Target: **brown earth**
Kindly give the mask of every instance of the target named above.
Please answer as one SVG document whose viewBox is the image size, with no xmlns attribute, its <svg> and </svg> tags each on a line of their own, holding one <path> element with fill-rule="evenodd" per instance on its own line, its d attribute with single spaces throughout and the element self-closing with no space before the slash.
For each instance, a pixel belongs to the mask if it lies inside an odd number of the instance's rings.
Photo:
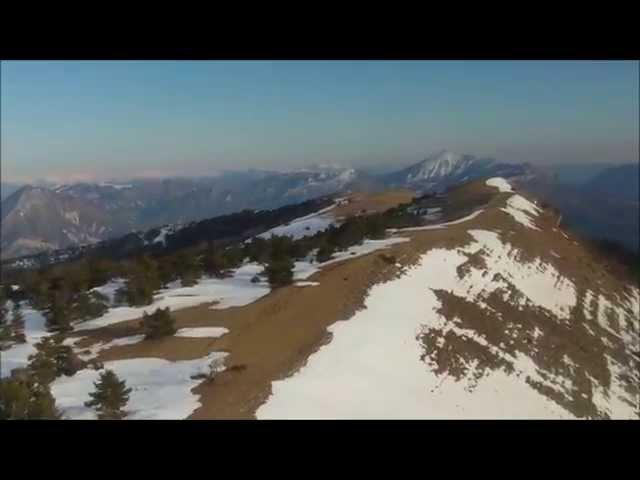
<svg viewBox="0 0 640 480">
<path fill-rule="evenodd" d="M 402 203 L 408 203 L 415 197 L 415 193 L 409 190 L 401 189 L 390 190 L 380 193 L 355 193 L 350 195 L 348 199 L 348 203 L 338 206 L 331 212 L 338 218 L 352 216 L 364 213 L 371 214 L 369 213 L 383 212 Z"/>
</svg>

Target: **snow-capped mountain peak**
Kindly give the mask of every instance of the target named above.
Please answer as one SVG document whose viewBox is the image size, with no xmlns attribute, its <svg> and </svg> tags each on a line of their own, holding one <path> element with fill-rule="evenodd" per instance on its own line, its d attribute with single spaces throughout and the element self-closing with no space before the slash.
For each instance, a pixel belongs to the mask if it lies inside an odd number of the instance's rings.
<svg viewBox="0 0 640 480">
<path fill-rule="evenodd" d="M 426 159 L 415 165 L 411 169 L 407 174 L 407 181 L 411 182 L 427 180 L 437 178 L 442 178 L 465 169 L 474 161 L 474 157 L 467 155 L 462 155 L 451 152 L 447 150 L 443 150 L 426 158 Z"/>
<path fill-rule="evenodd" d="M 400 171 L 387 175 L 386 180 L 388 184 L 392 185 L 429 190 L 442 188 L 459 183 L 483 177 L 503 176 L 508 178 L 524 174 L 527 170 L 526 165 L 499 163 L 491 158 L 482 158 L 471 155 L 454 153 L 448 150 L 441 150 L 427 157 L 423 160 Z"/>
</svg>

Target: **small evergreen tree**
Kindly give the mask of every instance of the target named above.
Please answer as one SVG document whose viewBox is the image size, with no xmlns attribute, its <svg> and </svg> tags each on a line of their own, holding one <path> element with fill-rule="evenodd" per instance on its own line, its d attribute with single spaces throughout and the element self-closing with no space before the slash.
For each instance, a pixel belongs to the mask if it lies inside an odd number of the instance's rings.
<svg viewBox="0 0 640 480">
<path fill-rule="evenodd" d="M 54 292 L 48 308 L 45 313 L 46 321 L 48 329 L 53 332 L 64 333 L 72 330 L 71 321 L 71 317 L 72 315 L 68 306 L 70 303 L 69 299 L 62 292 Z"/>
<path fill-rule="evenodd" d="M 146 339 L 153 339 L 173 335 L 176 331 L 174 318 L 171 315 L 168 307 L 164 309 L 157 308 L 156 311 L 151 314 L 143 313 L 142 326 Z"/>
<path fill-rule="evenodd" d="M 214 358 L 208 365 L 207 370 L 206 377 L 208 381 L 212 382 L 220 372 L 224 370 L 224 358 Z"/>
<path fill-rule="evenodd" d="M 23 315 L 20 306 L 20 302 L 15 302 L 13 306 L 12 315 L 12 320 L 11 324 L 12 336 L 13 341 L 20 343 L 26 343 L 26 337 L 24 331 L 25 324 Z"/>
<path fill-rule="evenodd" d="M 226 257 L 224 256 L 223 251 L 217 248 L 212 244 L 210 244 L 205 251 L 202 258 L 203 270 L 207 275 L 220 278 L 224 276 L 230 265 Z"/>
<path fill-rule="evenodd" d="M 0 288 L 0 325 L 5 324 L 7 320 L 8 309 L 6 305 L 7 299 L 3 287 L 1 290 Z"/>
<path fill-rule="evenodd" d="M 59 419 L 61 416 L 55 405 L 55 400 L 50 391 L 47 385 L 43 385 L 31 378 L 26 380 L 22 380 L 15 378 L 7 378 L 0 380 L 0 420 L 11 420 L 16 419 L 20 420 L 29 419 Z"/>
<path fill-rule="evenodd" d="M 4 287 L 0 291 L 0 350 L 7 347 L 11 341 L 13 336 L 12 331 L 12 326 L 9 322 L 8 315 L 8 309 L 6 303 L 6 297 L 4 293 Z"/>
<path fill-rule="evenodd" d="M 116 374 L 111 370 L 106 370 L 100 374 L 99 381 L 94 382 L 95 391 L 89 394 L 92 400 L 85 402 L 85 406 L 95 408 L 99 419 L 104 420 L 119 420 L 125 418 L 126 413 L 123 409 L 128 402 L 131 388 L 126 388 L 126 384 L 124 380 L 120 380 Z"/>
<path fill-rule="evenodd" d="M 269 243 L 266 239 L 259 237 L 253 237 L 250 241 L 244 244 L 244 254 L 248 257 L 251 262 L 266 263 L 268 259 L 269 255 Z"/>
<path fill-rule="evenodd" d="M 45 337 L 35 345 L 37 350 L 36 353 L 29 356 L 29 363 L 28 367 L 29 373 L 40 385 L 48 385 L 56 378 L 58 373 L 53 351 L 55 347 L 53 337 Z"/>
<path fill-rule="evenodd" d="M 104 295 L 96 291 L 91 292 L 80 292 L 76 298 L 76 303 L 73 310 L 73 318 L 82 321 L 99 317 L 105 313 L 108 309 L 108 298 Z"/>
<path fill-rule="evenodd" d="M 187 287 L 196 285 L 202 273 L 202 266 L 200 260 L 197 255 L 193 250 L 181 251 L 176 257 L 176 262 L 175 267 L 183 287 Z"/>
<path fill-rule="evenodd" d="M 273 260 L 269 262 L 265 269 L 265 273 L 271 286 L 274 288 L 285 286 L 291 284 L 293 280 L 293 270 L 294 264 L 292 260 L 288 258 L 282 258 L 284 259 Z"/>
<path fill-rule="evenodd" d="M 335 250 L 334 246 L 326 244 L 319 248 L 316 257 L 317 262 L 322 263 L 327 261 L 331 259 Z"/>
<path fill-rule="evenodd" d="M 116 292 L 116 298 L 119 303 L 125 303 L 131 306 L 143 306 L 152 303 L 154 294 L 162 285 L 158 263 L 147 255 L 136 259 L 134 263 L 129 266 L 126 280 L 124 286 Z"/>
<path fill-rule="evenodd" d="M 28 370 L 33 378 L 43 385 L 47 385 L 53 381 L 56 377 L 63 375 L 71 376 L 78 370 L 83 367 L 82 361 L 77 357 L 70 346 L 62 345 L 62 337 L 57 335 L 52 335 L 44 338 L 35 345 L 37 352 L 29 357 L 29 361 Z"/>
<path fill-rule="evenodd" d="M 225 261 L 226 267 L 227 269 L 231 269 L 238 268 L 242 263 L 245 257 L 243 248 L 239 246 L 232 246 L 225 249 L 222 254 Z"/>
</svg>

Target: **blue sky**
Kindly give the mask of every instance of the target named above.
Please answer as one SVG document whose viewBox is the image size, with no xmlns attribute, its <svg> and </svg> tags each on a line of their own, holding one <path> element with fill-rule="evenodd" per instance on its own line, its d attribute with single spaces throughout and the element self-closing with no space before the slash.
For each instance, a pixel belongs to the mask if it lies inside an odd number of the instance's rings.
<svg viewBox="0 0 640 480">
<path fill-rule="evenodd" d="M 354 166 L 403 166 L 444 148 L 457 152 L 492 156 L 504 161 L 527 161 L 538 164 L 584 162 L 629 162 L 638 160 L 639 62 L 434 62 L 179 62 L 1 62 L 2 179 L 10 180 L 103 178 L 170 174 L 199 175 L 222 169 L 262 168 L 294 168 L 316 163 L 335 163 Z"/>
</svg>

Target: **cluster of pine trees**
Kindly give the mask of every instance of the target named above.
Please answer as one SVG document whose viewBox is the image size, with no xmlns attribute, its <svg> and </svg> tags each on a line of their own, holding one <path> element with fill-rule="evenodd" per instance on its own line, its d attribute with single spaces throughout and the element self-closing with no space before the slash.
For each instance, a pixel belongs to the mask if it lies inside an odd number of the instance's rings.
<svg viewBox="0 0 640 480">
<path fill-rule="evenodd" d="M 6 420 L 19 419 L 23 420 L 52 419 L 60 419 L 60 413 L 56 407 L 54 399 L 47 385 L 43 385 L 29 378 L 24 379 L 13 377 L 0 380 L 0 420 Z"/>
<path fill-rule="evenodd" d="M 59 419 L 60 415 L 50 390 L 50 384 L 58 377 L 62 375 L 70 376 L 80 369 L 84 367 L 83 363 L 74 353 L 71 347 L 62 344 L 62 335 L 53 335 L 44 338 L 35 345 L 37 352 L 29 357 L 29 363 L 26 368 L 13 370 L 11 378 L 5 378 L 0 381 L 0 419 Z"/>
<path fill-rule="evenodd" d="M 192 286 L 204 275 L 223 278 L 247 260 L 265 265 L 263 274 L 274 288 L 290 284 L 293 280 L 294 262 L 315 255 L 315 260 L 321 263 L 330 260 L 334 253 L 362 243 L 364 239 L 383 239 L 386 229 L 422 225 L 422 218 L 409 212 L 406 203 L 380 214 L 362 215 L 349 218 L 338 226 L 332 226 L 321 232 L 295 240 L 288 236 L 256 237 L 243 243 L 226 243 L 207 241 L 196 244 L 190 240 L 189 246 L 158 255 L 143 254 L 119 261 L 94 256 L 37 270 L 28 270 L 15 274 L 11 282 L 20 286 L 15 290 L 4 285 L 0 290 L 0 348 L 14 342 L 24 341 L 24 321 L 20 308 L 21 302 L 28 301 L 36 308 L 44 312 L 50 329 L 54 334 L 43 339 L 36 345 L 36 353 L 31 356 L 27 368 L 14 371 L 12 377 L 0 380 L 0 418 L 60 418 L 49 388 L 50 383 L 61 375 L 71 375 L 87 365 L 74 354 L 72 347 L 63 344 L 64 333 L 72 329 L 72 322 L 99 317 L 108 309 L 107 298 L 92 289 L 116 278 L 124 278 L 124 285 L 116 293 L 116 301 L 133 306 L 150 305 L 157 291 L 178 280 L 182 286 Z M 108 370 L 102 373 L 86 406 L 95 408 L 100 419 L 123 419 L 130 391 L 114 372 Z M 141 325 L 147 339 L 155 339 L 176 333 L 175 321 L 167 308 L 144 314 Z M 12 308 L 8 306 L 7 299 L 12 300 Z M 244 220 L 252 215 L 239 216 Z"/>
<path fill-rule="evenodd" d="M 11 377 L 0 379 L 0 420 L 25 419 L 60 419 L 61 415 L 50 389 L 50 384 L 61 375 L 71 376 L 86 365 L 74 353 L 72 348 L 63 344 L 61 335 L 57 334 L 43 338 L 36 346 L 36 353 L 29 357 L 29 363 L 26 368 L 13 370 Z M 123 409 L 127 404 L 131 390 L 110 369 L 100 373 L 100 379 L 94 383 L 95 390 L 90 395 L 90 400 L 85 402 L 85 406 L 95 408 L 99 419 L 122 419 L 127 415 Z"/>
<path fill-rule="evenodd" d="M 315 260 L 321 263 L 331 259 L 334 253 L 361 243 L 366 238 L 377 239 L 385 237 L 385 229 L 419 225 L 423 220 L 406 209 L 411 204 L 404 204 L 381 213 L 351 217 L 338 226 L 332 226 L 322 232 L 296 240 L 289 237 L 275 236 L 267 239 L 255 237 L 244 243 L 229 243 L 206 240 L 196 243 L 190 240 L 187 247 L 153 255 L 147 253 L 118 261 L 93 256 L 37 270 L 20 272 L 15 280 L 20 285 L 23 296 L 46 315 L 48 327 L 53 331 L 62 333 L 70 331 L 74 322 L 100 317 L 108 308 L 107 299 L 92 289 L 116 278 L 124 278 L 124 284 L 116 293 L 116 302 L 132 306 L 144 306 L 152 303 L 157 291 L 175 281 L 184 286 L 193 286 L 204 275 L 223 278 L 246 259 L 266 265 L 263 274 L 274 288 L 292 283 L 294 261 L 305 258 L 315 251 Z M 245 224 L 251 218 L 258 218 L 274 213 L 274 221 L 282 214 L 270 212 L 249 214 L 231 215 L 216 220 L 216 224 L 226 232 L 237 231 L 234 222 L 242 220 L 243 229 L 250 228 Z"/>
</svg>

